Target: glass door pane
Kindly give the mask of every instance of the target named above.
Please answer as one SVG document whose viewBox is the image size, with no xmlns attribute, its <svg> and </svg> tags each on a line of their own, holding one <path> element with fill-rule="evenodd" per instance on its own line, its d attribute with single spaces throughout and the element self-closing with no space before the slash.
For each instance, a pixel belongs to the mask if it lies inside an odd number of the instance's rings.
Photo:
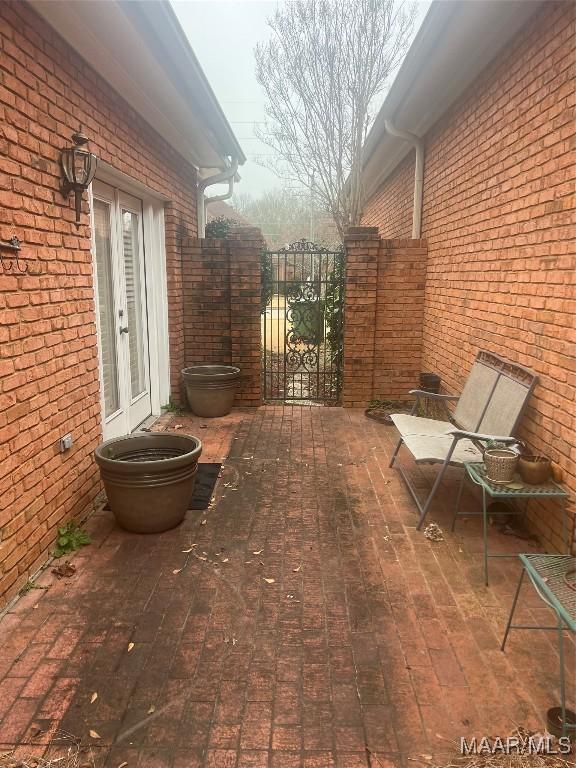
<svg viewBox="0 0 576 768">
<path fill-rule="evenodd" d="M 127 318 L 129 346 L 129 357 L 131 390 L 132 400 L 142 393 L 147 390 L 146 377 L 145 356 L 148 352 L 145 348 L 145 295 L 143 291 L 143 268 L 141 256 L 140 227 L 140 216 L 132 211 L 122 209 L 122 229 L 123 257 L 125 276 Z"/>
<path fill-rule="evenodd" d="M 101 344 L 105 414 L 106 418 L 119 410 L 120 404 L 118 378 L 118 360 L 117 339 L 115 325 L 114 291 L 112 257 L 111 224 L 111 207 L 109 203 L 95 198 L 93 208 L 96 261 L 98 304 Z"/>
</svg>

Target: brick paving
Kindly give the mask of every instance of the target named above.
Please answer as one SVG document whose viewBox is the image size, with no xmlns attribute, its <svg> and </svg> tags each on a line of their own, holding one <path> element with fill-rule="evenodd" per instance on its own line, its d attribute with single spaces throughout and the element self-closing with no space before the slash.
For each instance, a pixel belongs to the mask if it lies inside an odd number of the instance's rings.
<svg viewBox="0 0 576 768">
<path fill-rule="evenodd" d="M 256 411 L 237 411 L 221 420 L 207 421 L 189 416 L 163 417 L 157 429 L 177 425 L 204 440 L 203 461 L 226 461 L 212 508 L 206 513 L 190 512 L 183 526 L 159 536 L 141 536 L 119 531 L 108 512 L 97 513 L 87 524 L 94 542 L 75 556 L 76 576 L 59 582 L 47 570 L 38 582 L 47 589 L 29 591 L 0 622 L 0 752 L 16 747 L 25 754 L 61 754 L 62 747 L 49 742 L 62 730 L 93 746 L 95 766 L 138 768 L 386 768 L 447 759 L 463 735 L 506 735 L 516 726 L 541 729 L 546 709 L 558 700 L 558 668 L 553 636 L 544 632 L 513 632 L 505 655 L 498 648 L 519 571 L 515 559 L 492 561 L 490 588 L 482 585 L 481 540 L 477 521 L 460 522 L 456 533 L 435 544 L 415 530 L 415 510 L 396 472 L 387 467 L 395 430 L 367 420 L 360 411 L 335 408 L 267 406 Z M 455 485 L 450 477 L 432 517 L 447 529 Z M 519 616 L 529 621 L 546 618 L 546 611 L 527 587 Z M 492 545 L 504 551 L 530 551 L 530 545 L 492 530 Z"/>
</svg>

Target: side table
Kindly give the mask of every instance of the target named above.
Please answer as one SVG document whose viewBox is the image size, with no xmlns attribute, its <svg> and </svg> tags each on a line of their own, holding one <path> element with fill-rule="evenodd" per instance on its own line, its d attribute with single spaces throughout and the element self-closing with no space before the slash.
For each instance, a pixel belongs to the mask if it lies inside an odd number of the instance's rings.
<svg viewBox="0 0 576 768">
<path fill-rule="evenodd" d="M 563 541 L 566 552 L 568 548 L 567 513 L 565 501 L 568 497 L 568 492 L 560 485 L 551 480 L 539 485 L 532 485 L 525 483 L 518 474 L 510 483 L 505 485 L 495 484 L 487 478 L 484 464 L 480 462 L 464 462 L 465 471 L 463 474 L 459 490 L 451 529 L 453 530 L 458 517 L 474 516 L 481 514 L 483 519 L 484 571 L 485 585 L 488 585 L 488 557 L 515 557 L 516 555 L 489 553 L 488 548 L 488 525 L 487 496 L 491 499 L 525 499 L 526 502 L 523 509 L 509 514 L 525 514 L 530 500 L 534 498 L 558 498 L 564 502 L 562 518 L 563 536 Z M 466 512 L 460 512 L 460 505 L 463 488 L 466 477 L 482 489 L 482 513 Z"/>
</svg>

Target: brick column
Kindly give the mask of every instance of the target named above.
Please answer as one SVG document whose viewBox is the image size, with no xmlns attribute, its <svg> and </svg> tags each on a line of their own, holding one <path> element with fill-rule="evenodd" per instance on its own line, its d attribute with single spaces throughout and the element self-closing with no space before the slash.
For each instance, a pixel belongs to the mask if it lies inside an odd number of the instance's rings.
<svg viewBox="0 0 576 768">
<path fill-rule="evenodd" d="M 346 407 L 366 407 L 372 398 L 373 387 L 378 270 L 378 260 L 380 241 L 377 227 L 354 227 L 349 229 L 345 237 L 346 259 L 346 290 L 345 295 L 342 405 Z"/>
<path fill-rule="evenodd" d="M 421 368 L 425 289 L 427 262 L 427 246 L 425 240 L 407 239 L 381 240 L 378 279 L 373 394 L 373 399 L 392 400 L 410 400 L 409 390 L 418 387 Z"/>
<path fill-rule="evenodd" d="M 235 404 L 246 406 L 259 406 L 262 402 L 261 379 L 261 316 L 260 312 L 261 290 L 261 253 L 264 244 L 260 229 L 249 227 L 237 227 L 230 231 L 228 241 L 230 256 L 229 268 L 230 272 L 230 312 L 231 364 L 238 366 L 241 370 L 241 379 Z"/>
</svg>

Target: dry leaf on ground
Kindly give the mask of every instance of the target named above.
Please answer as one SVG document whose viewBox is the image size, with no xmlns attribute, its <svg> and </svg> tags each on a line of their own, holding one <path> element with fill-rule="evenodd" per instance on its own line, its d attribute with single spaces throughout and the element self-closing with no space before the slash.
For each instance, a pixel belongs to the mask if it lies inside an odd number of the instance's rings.
<svg viewBox="0 0 576 768">
<path fill-rule="evenodd" d="M 67 560 L 64 563 L 52 568 L 51 572 L 58 578 L 68 578 L 72 576 L 76 573 L 76 566 L 72 564 Z"/>
</svg>

